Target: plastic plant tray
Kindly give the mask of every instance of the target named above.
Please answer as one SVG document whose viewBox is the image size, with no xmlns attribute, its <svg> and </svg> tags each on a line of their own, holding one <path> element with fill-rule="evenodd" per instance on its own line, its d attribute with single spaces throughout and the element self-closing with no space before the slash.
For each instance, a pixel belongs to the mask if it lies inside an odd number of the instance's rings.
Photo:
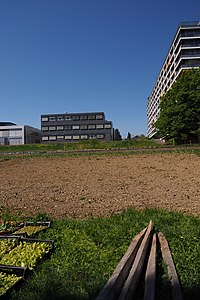
<svg viewBox="0 0 200 300">
<path fill-rule="evenodd" d="M 4 264 L 2 259 L 1 258 L 0 269 L 0 280 L 1 278 L 0 287 L 0 299 L 9 299 L 11 292 L 15 289 L 19 288 L 24 281 L 27 276 L 27 273 L 32 269 L 42 260 L 43 260 L 49 256 L 52 252 L 54 248 L 54 241 L 52 240 L 45 240 L 41 239 L 29 238 L 24 237 L 15 235 L 7 235 L 3 236 L 0 236 L 0 241 L 3 240 L 8 240 L 10 239 L 15 241 L 16 245 L 15 247 L 14 247 L 8 252 L 3 255 L 3 257 L 10 254 L 14 250 L 19 246 L 20 246 L 20 243 L 29 243 L 27 244 L 34 243 L 45 243 L 49 246 L 45 252 L 37 259 L 36 260 L 34 265 L 29 268 L 30 267 L 24 266 L 17 266 L 8 264 Z M 4 290 L 3 282 L 5 282 L 6 286 Z M 22 259 L 23 261 L 23 257 L 22 255 Z M 12 285 L 12 281 L 14 282 Z"/>
<path fill-rule="evenodd" d="M 0 260 L 0 264 L 15 266 L 27 267 L 31 270 L 41 261 L 49 257 L 53 250 L 54 246 L 54 241 L 52 240 L 48 240 L 36 239 L 32 238 L 18 237 L 18 245 L 10 251 L 7 253 L 3 255 L 3 256 Z"/>
<path fill-rule="evenodd" d="M 51 221 L 47 221 L 45 222 L 26 222 L 23 224 L 24 225 L 12 234 L 14 234 L 27 236 L 33 236 L 39 233 L 40 232 L 45 230 L 51 227 Z"/>
<path fill-rule="evenodd" d="M 49 244 L 49 249 L 45 256 L 47 256 L 51 254 L 54 249 L 54 240 L 50 240 L 40 239 L 28 237 L 22 237 L 21 236 L 20 241 L 30 243 L 44 243 Z"/>
<path fill-rule="evenodd" d="M 32 243 L 36 242 L 45 243 L 52 245 L 51 246 L 52 251 L 54 247 L 54 240 L 50 240 L 40 239 L 28 237 L 19 237 L 19 240 L 23 242 L 23 241 L 26 242 L 34 242 Z"/>
<path fill-rule="evenodd" d="M 14 289 L 19 288 L 24 281 L 27 273 L 27 268 L 21 267 L 11 266 L 5 265 L 1 265 L 0 263 L 0 276 L 1 280 L 0 287 L 0 299 L 9 299 L 10 297 L 10 295 L 13 290 Z"/>
<path fill-rule="evenodd" d="M 6 234 L 4 235 L 0 235 L 0 240 L 4 240 L 13 239 L 17 241 L 18 244 L 19 242 L 19 241 L 21 238 L 21 236 L 17 235 L 10 234 Z"/>
<path fill-rule="evenodd" d="M 9 222 L 7 222 L 4 227 L 0 232 L 0 235 L 6 235 L 11 234 L 15 231 L 22 227 L 23 225 L 24 227 L 24 223 L 20 223 L 20 224 L 15 222 L 14 220 L 13 222 L 11 221 Z"/>
<path fill-rule="evenodd" d="M 19 244 L 19 237 L 11 236 L 1 236 L 0 239 L 0 261 L 3 257 L 3 256 L 14 248 Z"/>
<path fill-rule="evenodd" d="M 17 241 L 17 245 L 21 242 L 19 241 L 26 242 L 36 242 L 47 243 L 51 245 L 51 249 L 53 249 L 54 245 L 54 240 L 36 239 L 38 238 L 25 237 L 17 235 L 9 234 L 10 235 L 6 235 L 0 236 L 0 240 L 2 240 L 13 239 Z"/>
<path fill-rule="evenodd" d="M 51 221 L 38 221 L 36 222 L 28 221 L 24 223 L 24 226 L 42 226 L 51 227 L 52 223 Z"/>
<path fill-rule="evenodd" d="M 28 271 L 28 268 L 26 267 L 11 266 L 7 265 L 0 264 L 0 272 L 4 272 L 9 274 L 12 273 L 25 279 Z"/>
</svg>

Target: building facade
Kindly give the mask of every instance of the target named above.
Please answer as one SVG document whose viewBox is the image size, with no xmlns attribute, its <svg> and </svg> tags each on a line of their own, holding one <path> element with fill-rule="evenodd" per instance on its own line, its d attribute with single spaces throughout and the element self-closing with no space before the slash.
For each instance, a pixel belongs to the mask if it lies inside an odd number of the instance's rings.
<svg viewBox="0 0 200 300">
<path fill-rule="evenodd" d="M 165 60 L 155 83 L 151 94 L 148 98 L 147 109 L 147 118 L 148 134 L 149 138 L 153 137 L 156 133 L 154 126 L 155 121 L 158 119 L 160 111 L 159 106 L 160 100 L 162 96 L 170 89 L 177 78 L 183 70 L 186 70 L 200 67 L 200 22 L 189 22 L 187 23 L 181 23 L 178 28 L 169 50 Z"/>
<path fill-rule="evenodd" d="M 41 131 L 38 129 L 30 126 L 24 125 L 16 125 L 15 123 L 9 122 L 0 122 L 0 145 L 18 145 L 27 144 L 40 143 L 41 139 Z"/>
<path fill-rule="evenodd" d="M 95 139 L 105 141 L 109 141 L 113 140 L 113 129 L 112 122 L 105 119 L 105 114 L 102 112 L 94 112 L 90 113 L 79 113 L 49 114 L 41 115 L 41 127 L 42 141 L 43 143 L 60 142 L 74 142 L 84 140 L 88 140 Z"/>
</svg>

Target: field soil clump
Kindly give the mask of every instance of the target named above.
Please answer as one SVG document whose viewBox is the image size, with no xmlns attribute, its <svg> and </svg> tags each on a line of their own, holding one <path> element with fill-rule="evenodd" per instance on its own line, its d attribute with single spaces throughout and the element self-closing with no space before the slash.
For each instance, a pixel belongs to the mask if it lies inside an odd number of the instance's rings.
<svg viewBox="0 0 200 300">
<path fill-rule="evenodd" d="M 192 154 L 167 154 L 145 154 L 121 156 L 104 156 L 60 157 L 57 156 L 49 157 L 18 158 L 0 162 L 1 171 L 0 174 L 0 206 L 8 208 L 13 212 L 19 212 L 25 216 L 33 216 L 43 212 L 53 218 L 78 218 L 83 219 L 89 217 L 109 216 L 113 214 L 119 213 L 128 208 L 140 209 L 149 208 L 159 208 L 192 214 L 200 216 L 200 157 Z"/>
</svg>

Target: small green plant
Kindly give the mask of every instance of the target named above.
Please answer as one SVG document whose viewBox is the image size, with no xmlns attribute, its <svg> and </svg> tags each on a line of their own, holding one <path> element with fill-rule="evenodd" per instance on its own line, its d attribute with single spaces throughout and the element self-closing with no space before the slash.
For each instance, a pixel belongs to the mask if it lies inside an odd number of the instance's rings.
<svg viewBox="0 0 200 300">
<path fill-rule="evenodd" d="M 16 215 L 14 219 L 13 218 L 13 217 L 9 209 L 7 208 L 0 207 L 0 214 L 1 226 L 4 230 L 5 229 L 11 226 L 12 225 L 12 221 L 13 223 L 15 218 L 16 220 Z"/>
<path fill-rule="evenodd" d="M 46 221 L 50 221 L 51 217 L 50 219 L 50 215 L 49 217 L 46 213 L 40 213 L 35 216 L 33 221 L 35 222 Z"/>
</svg>

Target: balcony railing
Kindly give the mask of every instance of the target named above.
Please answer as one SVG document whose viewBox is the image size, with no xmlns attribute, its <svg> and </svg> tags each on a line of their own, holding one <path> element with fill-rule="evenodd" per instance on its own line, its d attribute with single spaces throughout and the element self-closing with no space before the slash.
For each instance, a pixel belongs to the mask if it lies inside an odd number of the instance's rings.
<svg viewBox="0 0 200 300">
<path fill-rule="evenodd" d="M 200 26 L 200 21 L 193 21 L 191 22 L 182 22 L 180 23 L 180 27 L 189 27 Z"/>
</svg>

